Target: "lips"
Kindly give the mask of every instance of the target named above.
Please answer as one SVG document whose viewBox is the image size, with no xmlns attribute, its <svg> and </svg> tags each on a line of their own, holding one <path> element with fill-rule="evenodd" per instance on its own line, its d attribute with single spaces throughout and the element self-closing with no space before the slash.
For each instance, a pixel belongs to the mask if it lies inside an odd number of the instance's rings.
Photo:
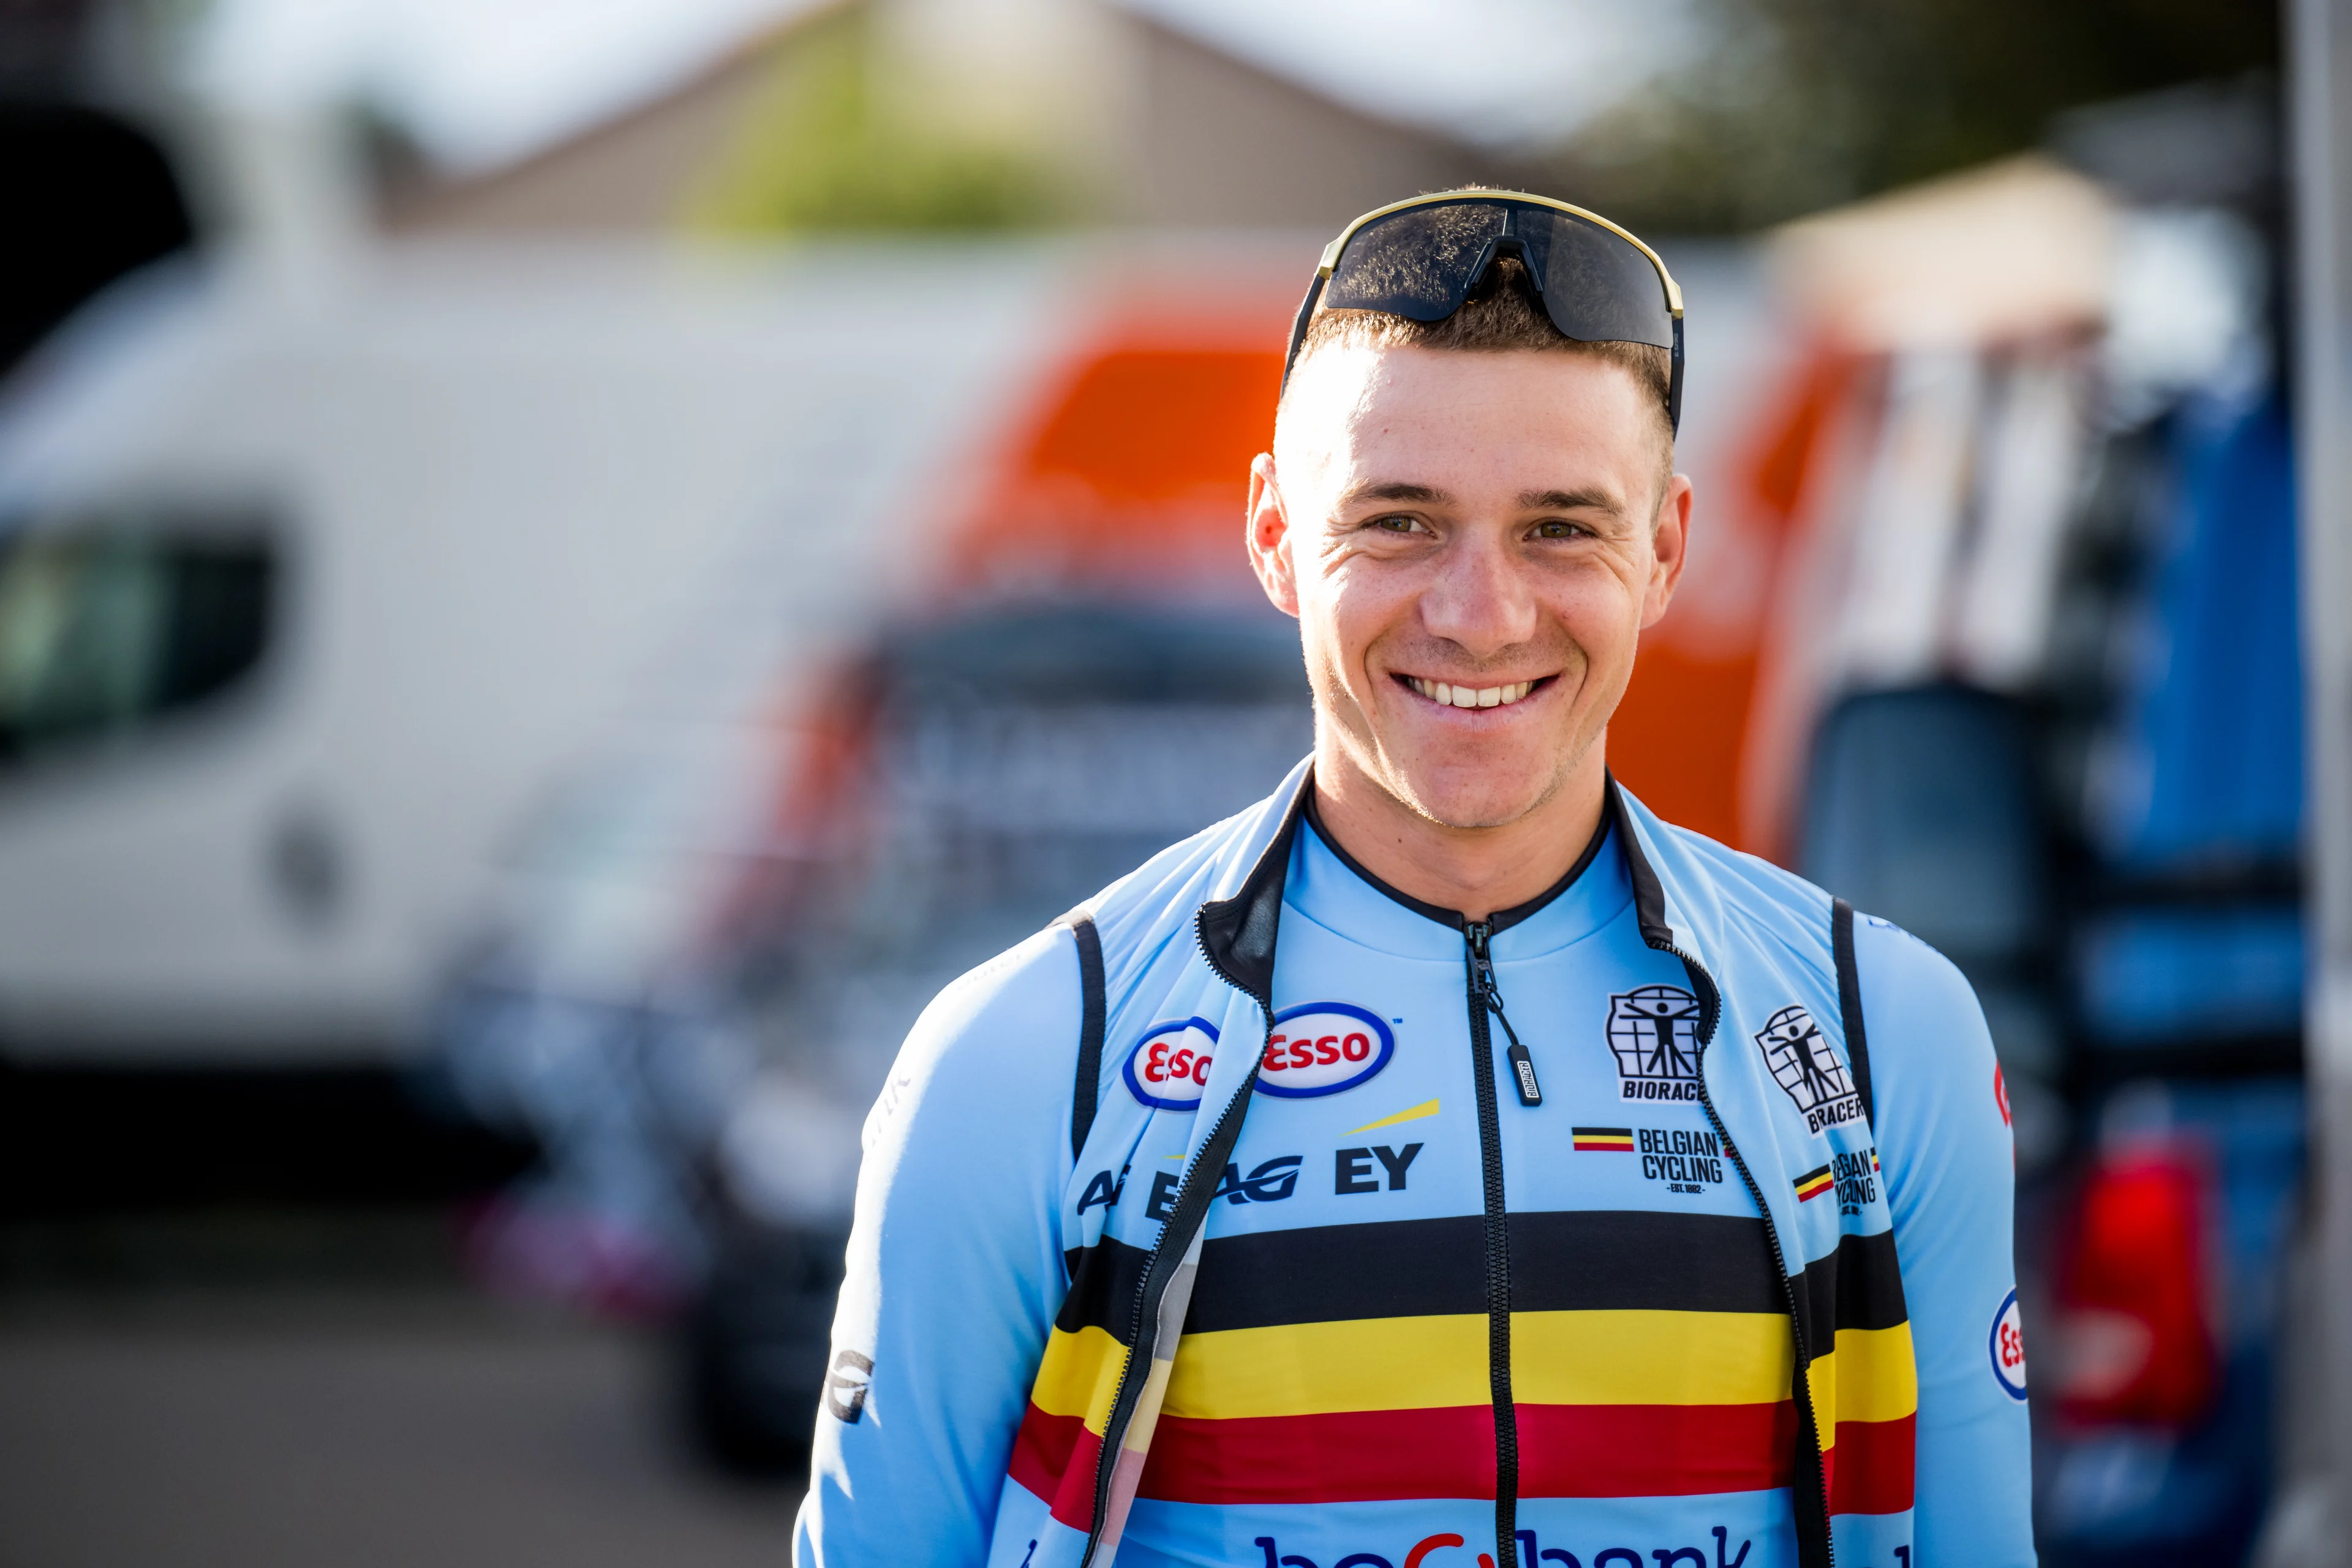
<svg viewBox="0 0 2352 1568">
<path fill-rule="evenodd" d="M 1528 681 L 1478 688 L 1426 679 L 1415 677 L 1403 677 L 1404 681 L 1417 693 L 1438 703 L 1462 709 L 1491 708 L 1509 706 L 1525 699 L 1541 682 Z"/>
</svg>

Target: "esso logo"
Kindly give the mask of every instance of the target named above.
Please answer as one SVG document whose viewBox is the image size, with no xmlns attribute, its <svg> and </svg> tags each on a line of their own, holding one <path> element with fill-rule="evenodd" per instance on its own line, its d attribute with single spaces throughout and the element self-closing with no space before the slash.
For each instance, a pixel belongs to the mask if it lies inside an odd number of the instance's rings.
<svg viewBox="0 0 2352 1568">
<path fill-rule="evenodd" d="M 1993 1375 L 2005 1393 L 2021 1402 L 2028 1397 L 2026 1363 L 2020 1310 L 2016 1291 L 2011 1290 L 1997 1310 L 1990 1338 L 1990 1350 Z"/>
<path fill-rule="evenodd" d="M 1128 1055 L 1121 1072 L 1131 1093 L 1144 1105 L 1163 1109 L 1192 1110 L 1199 1106 L 1210 1072 L 1219 1032 L 1213 1025 L 1198 1016 L 1153 1025 Z"/>
<path fill-rule="evenodd" d="M 1381 1071 L 1394 1053 L 1393 1037 L 1386 1022 L 1373 1013 L 1349 1004 L 1325 1001 L 1290 1008 L 1276 1016 L 1255 1084 L 1259 1091 L 1281 1098 L 1309 1098 L 1339 1092 L 1360 1085 Z"/>
</svg>

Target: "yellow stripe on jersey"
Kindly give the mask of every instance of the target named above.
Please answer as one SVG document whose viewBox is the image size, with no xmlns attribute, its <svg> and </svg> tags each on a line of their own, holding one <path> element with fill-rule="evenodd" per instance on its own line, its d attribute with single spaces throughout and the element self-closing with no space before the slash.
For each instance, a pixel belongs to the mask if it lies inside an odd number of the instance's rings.
<svg viewBox="0 0 2352 1568">
<path fill-rule="evenodd" d="M 1187 1334 L 1181 1344 L 1164 1409 L 1171 1416 L 1214 1419 L 1473 1405 L 1490 1400 L 1487 1319 L 1464 1314 L 1333 1321 Z M 1782 1314 L 1594 1310 L 1514 1313 L 1512 1372 L 1515 1397 L 1528 1403 L 1575 1405 L 1736 1405 L 1772 1403 L 1790 1397 L 1794 1353 L 1788 1319 Z"/>
<path fill-rule="evenodd" d="M 1103 1329 L 1089 1326 L 1074 1334 L 1056 1328 L 1051 1333 L 1031 1394 L 1031 1402 L 1047 1415 L 1083 1417 L 1087 1428 L 1099 1436 L 1104 1430 L 1128 1350 Z"/>
<path fill-rule="evenodd" d="M 1785 1314 L 1653 1310 L 1514 1312 L 1512 1321 L 1512 1384 L 1514 1399 L 1536 1405 L 1739 1405 L 1772 1403 L 1790 1397 L 1794 1365 L 1793 1336 Z"/>
<path fill-rule="evenodd" d="M 1832 1445 L 1837 1422 L 1877 1422 L 1899 1419 L 1916 1413 L 1918 1385 L 1908 1322 L 1882 1330 L 1839 1330 L 1835 1335 L 1835 1349 L 1831 1354 L 1815 1358 L 1808 1366 L 1808 1382 L 1818 1420 L 1820 1440 L 1824 1447 Z"/>
</svg>

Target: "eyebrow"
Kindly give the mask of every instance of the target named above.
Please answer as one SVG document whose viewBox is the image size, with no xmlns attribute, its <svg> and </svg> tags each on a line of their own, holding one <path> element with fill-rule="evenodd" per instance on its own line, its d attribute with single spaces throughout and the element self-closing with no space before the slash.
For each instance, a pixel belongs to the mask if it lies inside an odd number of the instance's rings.
<svg viewBox="0 0 2352 1568">
<path fill-rule="evenodd" d="M 1415 502 L 1442 505 L 1450 503 L 1454 499 L 1445 491 L 1425 485 L 1402 481 L 1381 481 L 1357 486 L 1343 498 L 1343 504 L 1369 500 Z"/>
<path fill-rule="evenodd" d="M 1520 509 L 1530 510 L 1597 510 L 1622 516 L 1625 509 L 1613 494 L 1599 489 L 1580 489 L 1573 490 L 1549 489 L 1522 491 L 1517 499 Z"/>
</svg>

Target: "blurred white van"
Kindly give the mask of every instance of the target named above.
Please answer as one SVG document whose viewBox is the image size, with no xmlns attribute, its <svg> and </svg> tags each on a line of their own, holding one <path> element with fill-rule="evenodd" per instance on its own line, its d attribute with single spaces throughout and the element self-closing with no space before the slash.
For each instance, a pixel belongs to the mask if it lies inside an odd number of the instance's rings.
<svg viewBox="0 0 2352 1568">
<path fill-rule="evenodd" d="M 619 734 L 692 741 L 698 727 L 738 719 L 747 692 L 871 620 L 920 564 L 938 501 L 922 492 L 1052 350 L 1046 304 L 1072 257 L 1051 247 L 818 247 L 747 258 L 635 248 L 464 245 L 378 247 L 297 270 L 257 258 L 171 263 L 117 285 L 18 370 L 0 403 L 0 1057 L 24 1064 L 316 1066 L 400 1062 L 427 1048 L 427 1016 L 454 945 L 499 897 L 499 864 L 561 782 Z"/>
</svg>

